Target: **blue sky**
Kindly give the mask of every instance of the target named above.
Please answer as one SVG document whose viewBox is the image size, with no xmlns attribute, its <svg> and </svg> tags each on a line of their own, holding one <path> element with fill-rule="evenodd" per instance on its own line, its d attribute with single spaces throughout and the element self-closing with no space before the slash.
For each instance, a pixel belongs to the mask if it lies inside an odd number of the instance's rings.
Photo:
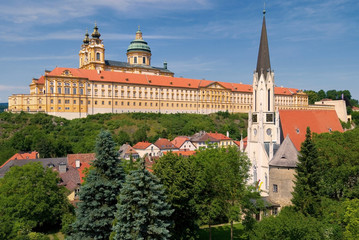
<svg viewBox="0 0 359 240">
<path fill-rule="evenodd" d="M 252 84 L 252 74 L 256 66 L 262 18 L 263 0 L 93 0 L 13 0 L 0 2 L 0 34 L 1 48 L 0 102 L 7 102 L 7 97 L 13 93 L 28 93 L 31 79 L 41 77 L 45 69 L 51 70 L 57 66 L 78 68 L 78 52 L 87 28 L 90 34 L 96 21 L 105 44 L 105 59 L 125 61 L 127 46 L 134 39 L 138 24 L 152 51 L 152 66 L 162 66 L 164 61 L 168 61 L 168 68 L 178 76 L 201 79 Z M 338 90 L 349 89 L 355 99 L 359 99 L 359 13 L 359 0 L 266 0 L 266 19 L 272 68 L 275 72 L 276 85 L 301 89 L 326 90 L 334 89 Z"/>
</svg>

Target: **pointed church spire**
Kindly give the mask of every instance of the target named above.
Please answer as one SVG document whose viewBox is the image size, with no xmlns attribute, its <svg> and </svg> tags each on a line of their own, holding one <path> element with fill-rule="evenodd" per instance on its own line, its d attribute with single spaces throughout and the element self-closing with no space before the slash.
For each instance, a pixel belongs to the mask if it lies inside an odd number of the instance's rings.
<svg viewBox="0 0 359 240">
<path fill-rule="evenodd" d="M 258 76 L 259 78 L 263 72 L 265 79 L 267 75 L 267 71 L 270 71 L 271 68 L 270 63 L 269 51 L 267 35 L 265 18 L 265 14 L 266 12 L 264 8 L 263 13 L 263 19 L 261 35 L 259 50 L 258 55 L 256 72 L 258 72 Z"/>
</svg>

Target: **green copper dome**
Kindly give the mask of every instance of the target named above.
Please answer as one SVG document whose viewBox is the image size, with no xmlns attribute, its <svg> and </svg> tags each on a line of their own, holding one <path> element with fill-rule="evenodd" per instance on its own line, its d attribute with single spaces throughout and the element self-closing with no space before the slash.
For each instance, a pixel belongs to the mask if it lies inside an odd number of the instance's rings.
<svg viewBox="0 0 359 240">
<path fill-rule="evenodd" d="M 136 51 L 144 51 L 152 53 L 151 52 L 150 48 L 147 43 L 147 42 L 143 40 L 142 35 L 142 33 L 139 28 L 137 32 L 136 31 L 136 36 L 135 40 L 131 41 L 131 42 L 127 50 L 127 52 Z"/>
<path fill-rule="evenodd" d="M 142 51 L 151 52 L 150 48 L 147 43 L 147 42 L 141 39 L 136 39 L 132 41 L 131 42 L 127 50 L 127 52 L 134 51 Z"/>
</svg>

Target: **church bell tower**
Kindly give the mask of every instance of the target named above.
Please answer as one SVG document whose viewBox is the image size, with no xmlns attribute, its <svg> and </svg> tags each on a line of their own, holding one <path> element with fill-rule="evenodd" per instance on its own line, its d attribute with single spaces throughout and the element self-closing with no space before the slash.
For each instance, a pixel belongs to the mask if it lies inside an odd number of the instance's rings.
<svg viewBox="0 0 359 240">
<path fill-rule="evenodd" d="M 271 68 L 267 34 L 265 16 L 265 10 L 263 10 L 263 18 L 261 35 L 256 69 L 253 75 L 253 102 L 252 111 L 249 112 L 248 137 L 248 145 L 246 151 L 252 163 L 252 172 L 251 172 L 253 183 L 256 184 L 261 191 L 263 196 L 268 196 L 269 184 L 269 162 L 273 156 L 273 146 L 277 143 L 279 143 L 279 122 L 276 118 L 277 114 L 275 113 L 274 92 L 274 73 Z"/>
<path fill-rule="evenodd" d="M 104 46 L 103 41 L 100 37 L 101 35 L 98 30 L 97 24 L 95 24 L 94 30 L 92 34 L 91 35 L 92 38 L 90 40 L 88 32 L 86 32 L 81 49 L 79 53 L 79 68 L 87 69 L 91 69 L 104 70 L 105 60 L 105 50 Z"/>
</svg>

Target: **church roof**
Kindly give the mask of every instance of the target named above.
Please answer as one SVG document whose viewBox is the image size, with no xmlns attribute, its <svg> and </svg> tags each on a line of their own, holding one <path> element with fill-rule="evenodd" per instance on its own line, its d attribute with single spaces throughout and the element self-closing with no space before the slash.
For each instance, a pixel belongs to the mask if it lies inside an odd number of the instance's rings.
<svg viewBox="0 0 359 240">
<path fill-rule="evenodd" d="M 256 72 L 258 73 L 258 77 L 262 76 L 261 75 L 262 70 L 265 78 L 266 78 L 267 73 L 268 69 L 270 72 L 271 67 L 270 64 L 270 60 L 269 51 L 267 33 L 266 28 L 265 15 L 265 11 L 264 11 L 261 35 L 260 42 L 259 50 L 258 55 Z"/>
<path fill-rule="evenodd" d="M 297 150 L 300 150 L 301 143 L 305 140 L 306 128 L 309 126 L 312 132 L 317 133 L 322 133 L 334 131 L 344 132 L 340 122 L 335 110 L 279 110 L 280 123 L 283 136 L 289 136 L 295 146 Z"/>
<path fill-rule="evenodd" d="M 173 77 L 165 76 L 151 75 L 130 73 L 107 71 L 103 71 L 99 72 L 96 70 L 58 67 L 45 75 L 55 77 L 63 75 L 64 71 L 70 71 L 72 77 L 83 78 L 87 79 L 91 81 L 105 82 L 109 82 L 140 85 L 153 86 L 158 86 L 179 88 L 194 89 L 205 88 L 212 83 L 216 81 L 194 79 Z M 248 84 L 235 83 L 223 82 L 216 82 L 225 88 L 234 92 L 243 92 L 252 93 L 253 91 L 252 86 Z M 287 95 L 291 95 L 295 94 L 298 90 L 297 89 L 277 87 L 275 89 L 275 94 Z"/>
<path fill-rule="evenodd" d="M 298 160 L 298 152 L 296 148 L 290 138 L 288 134 L 287 136 L 281 145 L 272 159 L 269 163 L 270 166 L 285 167 L 296 167 Z"/>
</svg>

